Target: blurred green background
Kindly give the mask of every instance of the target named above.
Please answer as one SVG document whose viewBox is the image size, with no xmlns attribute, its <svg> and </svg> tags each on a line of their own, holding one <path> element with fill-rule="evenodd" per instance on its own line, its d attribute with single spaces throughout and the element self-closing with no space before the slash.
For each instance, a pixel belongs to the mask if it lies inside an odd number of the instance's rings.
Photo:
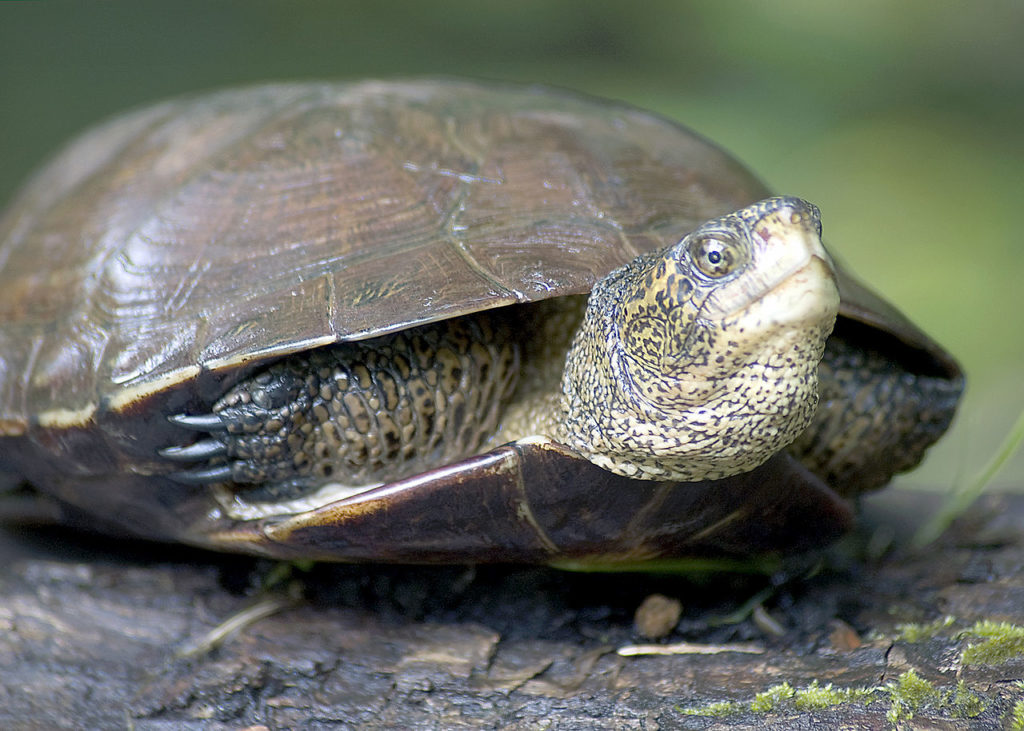
<svg viewBox="0 0 1024 731">
<path fill-rule="evenodd" d="M 6 203 L 29 171 L 75 132 L 114 112 L 168 95 L 259 80 L 444 74 L 550 83 L 622 99 L 682 121 L 731 150 L 779 191 L 803 196 L 821 205 L 829 246 L 851 267 L 963 360 L 971 387 L 955 427 L 920 470 L 901 479 L 901 484 L 943 490 L 969 479 L 995 450 L 1024 406 L 1024 110 L 1024 4 L 1017 0 L 968 3 L 872 0 L 840 4 L 811 1 L 655 2 L 552 1 L 484 2 L 353 2 L 176 0 L 172 2 L 118 0 L 101 3 L 0 2 L 0 202 Z M 1018 454 L 992 487 L 1024 485 L 1024 455 Z"/>
</svg>

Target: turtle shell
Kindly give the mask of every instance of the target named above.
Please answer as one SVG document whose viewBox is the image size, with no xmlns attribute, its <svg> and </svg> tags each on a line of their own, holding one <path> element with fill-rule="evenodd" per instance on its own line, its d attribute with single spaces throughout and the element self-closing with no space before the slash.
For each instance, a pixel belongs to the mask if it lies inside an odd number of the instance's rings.
<svg viewBox="0 0 1024 731">
<path fill-rule="evenodd" d="M 632 556 L 800 548 L 815 542 L 789 528 L 811 517 L 827 539 L 849 525 L 849 508 L 825 486 L 783 455 L 760 471 L 736 479 L 734 502 L 691 483 L 687 499 L 717 505 L 714 515 L 687 509 L 696 543 L 686 543 L 676 510 L 655 486 L 606 475 L 552 443 L 513 445 L 343 502 L 287 518 L 229 519 L 207 489 L 174 483 L 155 450 L 182 440 L 167 414 L 206 411 L 225 389 L 255 368 L 284 355 L 487 309 L 589 291 L 594 281 L 642 252 L 670 245 L 701 223 L 769 195 L 762 183 L 716 146 L 674 123 L 627 106 L 553 90 L 446 81 L 275 84 L 172 100 L 110 120 L 76 140 L 34 178 L 0 221 L 0 467 L 25 477 L 96 522 L 154 537 L 271 554 L 350 559 L 441 560 L 545 560 L 557 555 Z M 841 316 L 921 368 L 960 377 L 954 361 L 897 312 L 843 272 Z M 708 529 L 754 508 L 740 498 L 755 483 L 779 495 L 759 504 L 807 504 L 794 514 L 742 538 L 716 538 Z M 466 484 L 504 501 L 507 519 L 545 537 L 527 551 L 507 527 L 486 522 L 455 489 Z M 632 506 L 588 538 L 554 539 L 548 520 L 595 524 L 610 493 L 635 487 Z M 402 500 L 413 500 L 410 515 L 428 515 L 450 527 L 419 527 L 403 546 L 379 515 L 399 516 Z M 556 485 L 558 509 L 512 493 L 523 485 Z M 791 482 L 807 484 L 805 499 L 783 489 Z M 580 501 L 587 490 L 596 496 L 589 507 Z M 640 513 L 652 527 L 631 525 Z"/>
</svg>

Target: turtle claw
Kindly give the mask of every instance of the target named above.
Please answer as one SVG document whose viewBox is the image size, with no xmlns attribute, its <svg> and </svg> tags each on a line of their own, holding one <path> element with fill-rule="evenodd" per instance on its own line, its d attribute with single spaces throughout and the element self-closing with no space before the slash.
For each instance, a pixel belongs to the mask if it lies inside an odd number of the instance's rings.
<svg viewBox="0 0 1024 731">
<path fill-rule="evenodd" d="M 190 462 L 203 460 L 226 455 L 227 451 L 226 445 L 214 439 L 209 439 L 196 442 L 187 446 L 173 446 L 158 450 L 161 457 L 177 462 Z"/>
<path fill-rule="evenodd" d="M 232 478 L 232 471 L 230 465 L 225 464 L 217 466 L 177 472 L 167 475 L 171 479 L 179 483 L 189 485 L 205 485 L 222 482 L 230 481 Z"/>
<path fill-rule="evenodd" d="M 176 414 L 167 417 L 170 422 L 187 429 L 204 432 L 225 431 L 227 426 L 218 414 L 212 413 L 200 415 Z"/>
<path fill-rule="evenodd" d="M 177 414 L 166 417 L 170 422 L 185 429 L 208 433 L 212 438 L 202 439 L 186 446 L 171 446 L 157 450 L 159 455 L 163 458 L 176 463 L 206 462 L 207 465 L 174 472 L 167 475 L 174 481 L 188 485 L 204 485 L 232 480 L 232 466 L 221 459 L 228 456 L 228 447 L 224 442 L 217 439 L 217 435 L 226 432 L 227 426 L 217 414 L 209 413 L 199 415 Z M 210 459 L 217 460 L 218 464 L 208 465 Z"/>
</svg>

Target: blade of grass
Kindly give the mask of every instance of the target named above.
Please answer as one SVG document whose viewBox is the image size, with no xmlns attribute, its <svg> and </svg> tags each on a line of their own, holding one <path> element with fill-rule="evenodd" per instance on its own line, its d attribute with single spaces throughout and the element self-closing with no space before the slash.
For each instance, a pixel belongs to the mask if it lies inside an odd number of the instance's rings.
<svg viewBox="0 0 1024 731">
<path fill-rule="evenodd" d="M 1023 411 L 992 458 L 973 480 L 964 487 L 953 492 L 938 512 L 914 534 L 913 545 L 918 549 L 935 541 L 949 526 L 962 513 L 974 502 L 999 471 L 1024 443 L 1024 411 Z"/>
</svg>

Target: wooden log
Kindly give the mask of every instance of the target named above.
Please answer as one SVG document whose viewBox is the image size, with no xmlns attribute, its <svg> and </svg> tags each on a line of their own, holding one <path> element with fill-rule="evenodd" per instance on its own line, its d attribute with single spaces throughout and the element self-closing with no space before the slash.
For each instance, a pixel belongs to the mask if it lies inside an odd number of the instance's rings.
<svg viewBox="0 0 1024 731">
<path fill-rule="evenodd" d="M 803 728 L 815 721 L 827 727 L 885 728 L 908 722 L 926 728 L 1006 728 L 1024 704 L 1024 494 L 987 497 L 931 548 L 917 552 L 899 546 L 876 561 L 834 552 L 825 571 L 774 586 L 771 577 L 718 577 L 704 582 L 678 576 L 574 574 L 524 567 L 446 568 L 318 566 L 302 576 L 302 596 L 295 600 L 283 588 L 250 592 L 253 576 L 266 576 L 271 564 L 177 547 L 118 542 L 54 529 L 5 530 L 0 541 L 0 728 L 510 728 L 514 729 Z M 616 651 L 648 641 L 635 634 L 632 614 L 646 596 L 655 592 L 682 600 L 683 614 L 674 632 L 656 643 L 661 648 L 687 642 L 682 654 L 624 656 Z M 868 518 L 875 540 L 893 528 L 893 516 L 924 515 L 920 495 L 889 491 Z M 206 636 L 224 621 L 253 606 L 267 611 L 225 638 L 208 645 Z M 761 591 L 758 611 L 721 623 Z"/>
</svg>

